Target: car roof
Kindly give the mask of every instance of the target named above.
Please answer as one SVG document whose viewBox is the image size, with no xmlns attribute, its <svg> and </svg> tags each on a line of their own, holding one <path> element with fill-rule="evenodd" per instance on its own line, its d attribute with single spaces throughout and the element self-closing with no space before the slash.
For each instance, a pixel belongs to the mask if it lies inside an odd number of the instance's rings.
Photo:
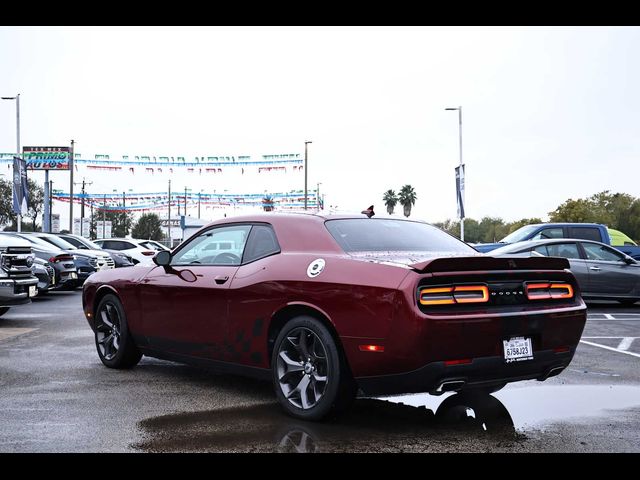
<svg viewBox="0 0 640 480">
<path fill-rule="evenodd" d="M 509 244 L 499 248 L 508 251 L 516 252 L 521 249 L 530 249 L 538 246 L 562 243 L 568 243 L 575 242 L 588 243 L 611 247 L 604 243 L 592 240 L 573 238 L 552 238 L 554 239 L 533 240 L 517 242 L 512 244 Z M 487 253 L 491 254 L 491 251 Z"/>
</svg>

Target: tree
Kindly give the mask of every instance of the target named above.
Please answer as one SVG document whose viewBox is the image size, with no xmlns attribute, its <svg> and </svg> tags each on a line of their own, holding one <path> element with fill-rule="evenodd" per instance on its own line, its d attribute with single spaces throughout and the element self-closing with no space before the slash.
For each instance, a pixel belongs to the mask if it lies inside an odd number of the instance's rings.
<svg viewBox="0 0 640 480">
<path fill-rule="evenodd" d="M 28 179 L 28 203 L 29 209 L 25 216 L 32 219 L 30 224 L 22 222 L 22 231 L 38 231 L 37 219 L 43 210 L 44 204 L 44 189 L 31 179 Z M 13 206 L 12 183 L 8 181 L 0 179 L 0 225 L 11 223 L 10 229 L 16 231 L 17 216 L 13 211 Z"/>
<path fill-rule="evenodd" d="M 4 225 L 12 221 L 13 216 L 12 207 L 12 183 L 3 179 L 0 179 L 0 225 Z"/>
<path fill-rule="evenodd" d="M 388 214 L 394 214 L 394 209 L 398 202 L 398 198 L 394 190 L 390 189 L 384 193 L 383 198 L 384 203 L 387 209 Z"/>
<path fill-rule="evenodd" d="M 32 231 L 37 231 L 37 219 L 44 209 L 44 189 L 31 179 L 28 179 L 28 205 L 29 207 L 26 216 L 32 219 Z"/>
<path fill-rule="evenodd" d="M 161 221 L 158 215 L 154 213 L 148 213 L 142 215 L 135 224 L 132 230 L 132 237 L 137 238 L 161 241 L 164 237 L 162 230 Z"/>
<path fill-rule="evenodd" d="M 130 231 L 133 221 L 133 214 L 129 211 L 107 210 L 104 212 L 105 220 L 112 222 L 112 237 L 119 238 L 124 238 Z M 101 220 L 103 215 L 103 208 L 98 208 L 96 214 Z"/>
<path fill-rule="evenodd" d="M 585 199 L 568 199 L 549 214 L 551 222 L 578 222 L 576 223 L 590 222 L 594 221 L 595 216 L 592 210 L 592 203 Z"/>
<path fill-rule="evenodd" d="M 537 224 L 544 223 L 541 218 L 533 217 L 535 218 L 524 218 L 520 220 L 513 222 L 507 224 L 507 234 L 509 234 L 524 226 L 532 224 Z"/>
<path fill-rule="evenodd" d="M 417 195 L 414 189 L 411 185 L 408 184 L 403 186 L 400 192 L 398 197 L 399 203 L 403 205 L 405 217 L 410 217 L 411 209 L 417 199 Z"/>
<path fill-rule="evenodd" d="M 270 195 L 265 195 L 262 199 L 262 204 L 264 211 L 269 212 L 274 210 L 274 201 L 272 196 Z"/>
</svg>

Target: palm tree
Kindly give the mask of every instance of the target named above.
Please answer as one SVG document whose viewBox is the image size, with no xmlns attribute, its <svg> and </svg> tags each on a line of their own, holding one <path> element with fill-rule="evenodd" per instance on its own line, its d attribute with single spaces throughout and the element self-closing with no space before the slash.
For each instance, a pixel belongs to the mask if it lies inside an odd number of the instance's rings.
<svg viewBox="0 0 640 480">
<path fill-rule="evenodd" d="M 262 203 L 264 211 L 269 212 L 274 210 L 274 204 L 273 197 L 270 195 L 265 195 L 262 200 Z"/>
<path fill-rule="evenodd" d="M 398 198 L 393 190 L 389 189 L 389 190 L 385 192 L 383 196 L 383 200 L 386 206 L 388 214 L 390 214 L 390 215 L 394 213 L 394 209 L 396 205 L 398 202 Z"/>
<path fill-rule="evenodd" d="M 409 218 L 411 211 L 412 204 L 414 205 L 417 198 L 417 195 L 414 189 L 411 185 L 408 184 L 403 186 L 400 192 L 398 197 L 399 203 L 403 205 L 404 209 L 404 215 Z"/>
</svg>

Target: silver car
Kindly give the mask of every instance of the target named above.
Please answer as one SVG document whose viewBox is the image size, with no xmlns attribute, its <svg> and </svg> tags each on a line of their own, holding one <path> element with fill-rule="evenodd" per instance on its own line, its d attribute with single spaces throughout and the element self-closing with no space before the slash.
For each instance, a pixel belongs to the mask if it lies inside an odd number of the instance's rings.
<svg viewBox="0 0 640 480">
<path fill-rule="evenodd" d="M 559 238 L 545 240 L 518 242 L 491 251 L 486 255 L 495 257 L 524 256 L 547 256 L 568 258 L 572 272 L 578 280 L 582 295 L 586 299 L 597 299 L 616 300 L 625 305 L 631 305 L 640 299 L 640 263 L 627 255 L 603 243 L 588 240 Z"/>
</svg>

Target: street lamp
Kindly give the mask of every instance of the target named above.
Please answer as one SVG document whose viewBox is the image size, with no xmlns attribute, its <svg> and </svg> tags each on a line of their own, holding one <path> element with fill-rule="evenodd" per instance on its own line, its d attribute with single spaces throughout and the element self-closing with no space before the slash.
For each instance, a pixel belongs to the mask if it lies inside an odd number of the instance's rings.
<svg viewBox="0 0 640 480">
<path fill-rule="evenodd" d="M 19 104 L 19 100 L 20 94 L 18 94 L 14 97 L 0 97 L 3 100 L 16 100 L 16 113 L 17 137 L 16 135 L 17 141 L 17 151 L 16 155 L 20 158 L 20 123 Z M 17 232 L 21 232 L 21 226 L 22 216 L 19 212 L 17 218 Z"/>
<path fill-rule="evenodd" d="M 305 141 L 305 149 L 304 170 L 305 179 L 304 194 L 304 209 L 306 212 L 307 208 L 307 174 L 307 166 L 308 150 L 307 145 L 313 142 L 311 141 Z"/>
<path fill-rule="evenodd" d="M 459 207 L 460 225 L 461 228 L 460 233 L 460 237 L 461 241 L 464 241 L 464 217 L 465 219 L 464 210 L 464 171 L 462 151 L 462 106 L 457 107 L 449 107 L 444 109 L 448 111 L 453 111 L 457 110 L 459 114 L 459 161 L 460 159 L 459 168 L 459 196 L 458 201 L 460 208 Z"/>
</svg>

